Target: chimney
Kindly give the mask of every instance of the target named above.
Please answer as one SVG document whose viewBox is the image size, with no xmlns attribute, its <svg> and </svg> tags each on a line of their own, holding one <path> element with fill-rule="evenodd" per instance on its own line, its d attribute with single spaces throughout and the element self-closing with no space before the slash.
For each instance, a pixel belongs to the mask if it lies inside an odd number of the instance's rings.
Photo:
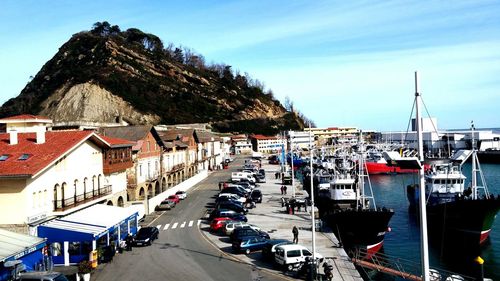
<svg viewBox="0 0 500 281">
<path fill-rule="evenodd" d="M 10 139 L 10 145 L 17 145 L 18 143 L 18 135 L 17 131 L 13 130 L 12 129 L 9 133 Z"/>
<path fill-rule="evenodd" d="M 37 144 L 41 144 L 45 143 L 45 130 L 37 130 L 36 133 L 36 142 Z"/>
</svg>

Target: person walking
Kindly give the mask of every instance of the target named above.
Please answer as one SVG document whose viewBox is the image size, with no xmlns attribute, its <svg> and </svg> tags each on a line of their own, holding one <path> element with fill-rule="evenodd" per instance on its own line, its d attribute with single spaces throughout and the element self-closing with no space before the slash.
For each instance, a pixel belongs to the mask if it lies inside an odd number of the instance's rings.
<svg viewBox="0 0 500 281">
<path fill-rule="evenodd" d="M 283 186 L 284 190 L 284 194 L 286 195 L 287 193 L 287 189 L 286 185 Z"/>
<path fill-rule="evenodd" d="M 298 244 L 298 229 L 295 225 L 292 230 L 293 236 L 293 243 Z"/>
<path fill-rule="evenodd" d="M 219 191 L 221 191 L 222 187 L 222 182 L 219 182 Z"/>
<path fill-rule="evenodd" d="M 284 193 L 284 187 L 282 186 L 280 187 L 281 195 L 285 194 Z"/>
</svg>

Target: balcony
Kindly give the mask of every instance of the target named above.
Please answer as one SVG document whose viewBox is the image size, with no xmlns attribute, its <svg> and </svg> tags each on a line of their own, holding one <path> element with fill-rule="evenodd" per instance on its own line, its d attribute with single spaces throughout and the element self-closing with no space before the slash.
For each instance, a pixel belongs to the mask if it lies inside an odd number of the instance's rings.
<svg viewBox="0 0 500 281">
<path fill-rule="evenodd" d="M 75 196 L 70 198 L 66 198 L 62 200 L 54 200 L 54 211 L 64 211 L 100 198 L 112 193 L 112 185 L 106 185 L 101 188 Z"/>
</svg>

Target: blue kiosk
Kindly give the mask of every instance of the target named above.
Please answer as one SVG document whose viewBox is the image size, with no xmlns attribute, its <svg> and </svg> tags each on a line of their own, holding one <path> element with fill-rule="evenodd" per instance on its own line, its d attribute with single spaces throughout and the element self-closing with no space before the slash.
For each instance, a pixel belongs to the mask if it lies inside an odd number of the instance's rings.
<svg viewBox="0 0 500 281">
<path fill-rule="evenodd" d="M 138 226 L 138 215 L 137 211 L 130 208 L 126 208 L 97 204 L 64 217 L 50 221 L 39 226 L 37 230 L 39 237 L 47 238 L 47 243 L 49 247 L 49 253 L 52 257 L 54 265 L 73 265 L 83 260 L 89 260 L 89 255 L 93 250 L 112 249 L 116 249 L 129 233 L 133 235 L 137 232 Z"/>
<path fill-rule="evenodd" d="M 24 234 L 17 233 L 5 230 L 0 228 L 0 281 L 5 280 L 9 280 L 13 271 L 16 270 L 23 270 L 30 271 L 38 269 L 43 263 L 46 243 L 46 239 L 41 238 Z"/>
</svg>

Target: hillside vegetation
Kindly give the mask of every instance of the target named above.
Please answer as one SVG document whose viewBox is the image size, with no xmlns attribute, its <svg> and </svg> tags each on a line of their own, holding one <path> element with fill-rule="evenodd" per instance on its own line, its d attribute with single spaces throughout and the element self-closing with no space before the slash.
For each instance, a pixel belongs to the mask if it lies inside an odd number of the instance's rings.
<svg viewBox="0 0 500 281">
<path fill-rule="evenodd" d="M 207 65 L 203 56 L 187 48 L 175 47 L 172 43 L 165 47 L 160 37 L 132 28 L 122 32 L 118 26 L 112 26 L 106 22 L 94 24 L 93 29 L 75 34 L 62 46 L 54 57 L 46 63 L 35 77 L 27 85 L 18 96 L 7 101 L 0 109 L 0 117 L 26 113 L 44 115 L 52 118 L 55 122 L 73 121 L 114 122 L 119 119 L 124 120 L 132 124 L 162 124 L 211 123 L 214 129 L 224 132 L 239 132 L 272 134 L 282 130 L 303 128 L 305 117 L 293 111 L 293 105 L 286 108 L 274 97 L 271 90 L 265 91 L 262 83 L 224 64 Z"/>
</svg>

